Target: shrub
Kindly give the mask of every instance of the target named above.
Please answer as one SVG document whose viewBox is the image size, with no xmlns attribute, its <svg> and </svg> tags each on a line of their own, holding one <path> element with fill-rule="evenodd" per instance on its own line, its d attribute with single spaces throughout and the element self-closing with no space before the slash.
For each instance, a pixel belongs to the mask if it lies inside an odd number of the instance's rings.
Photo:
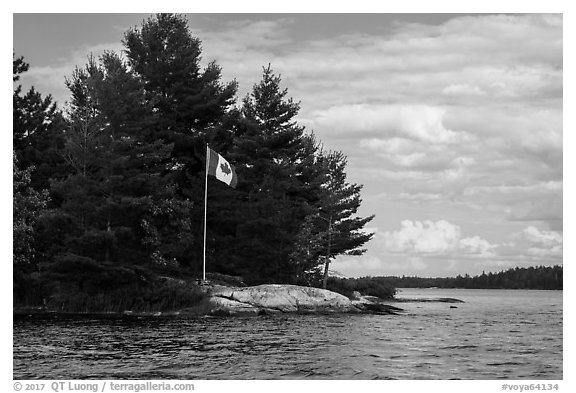
<svg viewBox="0 0 576 393">
<path fill-rule="evenodd" d="M 198 287 L 184 280 L 178 280 L 167 277 L 161 277 L 141 267 L 115 265 L 108 263 L 99 263 L 90 258 L 71 254 L 60 255 L 43 273 L 36 273 L 15 277 L 15 306 L 32 307 L 45 307 L 50 310 L 68 312 L 122 312 L 128 310 L 139 312 L 173 311 L 185 308 L 194 308 L 203 302 L 206 296 Z"/>
<path fill-rule="evenodd" d="M 375 296 L 384 299 L 389 299 L 393 298 L 396 292 L 396 289 L 380 277 L 345 278 L 329 277 L 327 284 L 327 289 L 331 290 L 351 298 L 354 291 L 357 291 L 366 296 Z"/>
</svg>

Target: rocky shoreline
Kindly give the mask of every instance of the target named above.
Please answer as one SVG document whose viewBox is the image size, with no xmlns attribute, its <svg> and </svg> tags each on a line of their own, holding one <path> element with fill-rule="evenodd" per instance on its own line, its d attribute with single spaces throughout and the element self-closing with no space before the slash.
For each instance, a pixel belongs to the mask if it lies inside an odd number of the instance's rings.
<svg viewBox="0 0 576 393">
<path fill-rule="evenodd" d="M 143 312 L 133 312 L 129 310 L 122 312 L 92 312 L 72 313 L 42 308 L 16 308 L 12 311 L 15 317 L 91 317 L 95 318 L 168 317 L 180 318 L 186 317 L 225 316 L 251 316 L 285 314 L 333 314 L 338 313 L 361 314 L 394 315 L 401 314 L 404 310 L 388 303 L 429 302 L 462 303 L 462 300 L 451 298 L 431 298 L 409 299 L 405 298 L 384 300 L 373 296 L 363 296 L 357 292 L 352 299 L 338 293 L 318 288 L 282 284 L 266 284 L 249 287 L 239 287 L 211 284 L 199 286 L 206 294 L 206 300 L 200 307 L 171 311 Z"/>
<path fill-rule="evenodd" d="M 319 313 L 361 313 L 384 314 L 397 314 L 403 310 L 397 307 L 384 304 L 381 299 L 367 296 L 361 296 L 354 300 L 340 294 L 324 289 L 291 285 L 266 284 L 250 287 L 228 287 L 215 285 L 207 288 L 210 301 L 214 306 L 210 314 L 221 315 L 262 315 L 284 313 L 298 313 L 302 314 Z"/>
<path fill-rule="evenodd" d="M 428 302 L 453 303 L 465 303 L 462 300 L 454 298 L 449 298 L 443 297 L 445 298 L 395 298 L 394 301 L 395 302 L 401 303 Z"/>
</svg>

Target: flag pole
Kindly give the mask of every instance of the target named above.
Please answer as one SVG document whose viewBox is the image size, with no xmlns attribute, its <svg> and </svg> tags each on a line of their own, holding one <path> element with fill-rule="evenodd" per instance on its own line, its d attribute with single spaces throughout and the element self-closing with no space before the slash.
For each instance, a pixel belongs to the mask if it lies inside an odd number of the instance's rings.
<svg viewBox="0 0 576 393">
<path fill-rule="evenodd" d="M 206 148 L 206 154 L 205 177 L 205 192 L 204 215 L 204 229 L 203 252 L 203 282 L 207 281 L 206 280 L 206 233 L 207 211 L 207 198 L 208 176 L 209 165 L 210 155 L 210 151 L 207 143 Z"/>
</svg>

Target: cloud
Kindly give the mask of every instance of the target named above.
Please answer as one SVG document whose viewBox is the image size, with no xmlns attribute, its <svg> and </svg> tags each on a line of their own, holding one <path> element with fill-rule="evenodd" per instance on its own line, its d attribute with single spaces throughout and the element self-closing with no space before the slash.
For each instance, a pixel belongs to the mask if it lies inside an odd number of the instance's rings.
<svg viewBox="0 0 576 393">
<path fill-rule="evenodd" d="M 460 170 L 475 164 L 474 158 L 465 156 L 458 156 L 464 151 L 455 149 L 450 144 L 432 143 L 399 137 L 393 137 L 388 139 L 382 138 L 376 138 L 360 139 L 359 146 L 376 154 L 384 160 L 387 168 L 399 170 L 417 170 L 423 172 L 438 172 L 450 170 Z M 465 137 L 459 137 L 462 141 L 466 139 Z"/>
<path fill-rule="evenodd" d="M 281 73 L 290 95 L 303 102 L 299 119 L 331 148 L 345 150 L 351 165 L 363 176 L 397 181 L 387 185 L 399 195 L 443 194 L 445 199 L 453 198 L 470 186 L 485 186 L 532 183 L 562 179 L 562 15 L 487 15 L 459 16 L 437 25 L 398 22 L 384 33 L 368 32 L 295 40 L 289 29 L 299 28 L 298 18 L 283 18 L 267 23 L 247 20 L 217 31 L 202 31 L 206 60 L 216 59 L 222 64 L 225 77 L 239 79 L 241 90 L 259 81 L 261 65 L 271 62 L 276 72 Z M 376 153 L 380 161 L 377 170 L 373 160 L 366 156 L 366 149 Z M 259 39 L 262 35 L 270 37 L 269 41 Z"/>
<path fill-rule="evenodd" d="M 522 99 L 538 97 L 543 91 L 556 95 L 562 88 L 562 15 L 520 15 L 507 17 L 480 15 L 472 17 L 456 17 L 441 25 L 396 23 L 395 27 L 385 33 L 360 33 L 301 40 L 296 41 L 290 33 L 291 29 L 307 28 L 297 24 L 297 18 L 284 17 L 273 21 L 250 20 L 238 21 L 213 30 L 207 29 L 197 32 L 203 43 L 205 61 L 215 59 L 222 65 L 225 78 L 238 78 L 241 88 L 249 87 L 259 79 L 260 67 L 270 62 L 276 70 L 284 75 L 293 95 L 306 98 L 305 118 L 314 110 L 368 102 L 405 102 L 409 99 L 410 104 L 453 103 L 453 96 L 442 91 L 456 93 L 458 98 L 466 91 L 470 97 L 482 90 L 486 103 L 498 97 L 503 100 Z"/>
<path fill-rule="evenodd" d="M 70 78 L 76 67 L 82 68 L 86 65 L 89 56 L 93 55 L 96 59 L 106 51 L 113 51 L 119 54 L 122 54 L 123 47 L 121 43 L 101 43 L 103 44 L 92 45 L 74 49 L 65 56 L 58 59 L 53 64 L 42 66 L 38 66 L 31 64 L 29 71 L 23 74 L 22 78 L 23 86 L 35 86 L 43 94 L 52 94 L 54 98 L 58 103 L 61 108 L 69 98 L 69 92 L 65 85 L 66 78 Z"/>
<path fill-rule="evenodd" d="M 229 49 L 236 51 L 244 51 L 251 48 L 258 49 L 264 48 L 273 49 L 290 42 L 287 29 L 292 23 L 292 19 L 285 17 L 274 20 L 238 20 L 229 22 L 226 29 L 222 29 L 218 37 L 222 43 L 227 43 Z M 245 37 L 250 37 L 250 40 L 246 40 Z M 202 35 L 201 31 L 198 35 Z"/>
<path fill-rule="evenodd" d="M 412 44 L 412 48 L 417 48 L 436 54 L 441 48 L 449 53 L 461 53 L 461 61 L 469 58 L 471 62 L 481 59 L 487 54 L 493 54 L 493 62 L 507 63 L 512 59 L 521 60 L 522 64 L 544 58 L 549 62 L 561 62 L 561 57 L 562 36 L 557 33 L 562 27 L 562 14 L 530 14 L 528 15 L 486 15 L 464 16 L 451 19 L 441 25 L 431 26 L 419 24 L 404 24 L 398 26 L 397 35 Z"/>
<path fill-rule="evenodd" d="M 387 232 L 383 234 L 386 249 L 392 252 L 400 252 L 404 253 L 408 252 L 425 253 L 442 253 L 455 248 L 456 239 L 460 237 L 460 229 L 445 221 L 438 221 L 437 223 L 429 221 L 422 222 L 416 221 L 405 220 L 401 222 L 401 229 L 397 231 Z"/>
<path fill-rule="evenodd" d="M 445 220 L 431 221 L 419 221 L 405 220 L 400 223 L 401 229 L 376 234 L 375 241 L 380 243 L 380 252 L 406 255 L 408 259 L 415 256 L 428 257 L 447 257 L 495 259 L 509 258 L 520 259 L 525 258 L 547 262 L 561 258 L 563 253 L 563 242 L 561 234 L 555 231 L 542 230 L 530 225 L 520 232 L 513 234 L 509 242 L 493 243 L 476 235 L 464 237 L 460 227 Z"/>
<path fill-rule="evenodd" d="M 275 71 L 284 73 L 283 81 L 293 86 L 292 80 L 294 73 L 287 71 L 283 65 L 285 57 L 283 49 L 288 47 L 291 42 L 289 30 L 293 22 L 288 16 L 273 20 L 243 19 L 228 22 L 223 25 L 215 23 L 216 29 L 192 29 L 193 34 L 202 40 L 202 56 L 204 64 L 215 60 L 222 68 L 222 75 L 224 80 L 231 80 L 236 79 L 239 83 L 239 97 L 243 98 L 260 79 L 262 74 L 262 67 L 271 63 Z"/>
<path fill-rule="evenodd" d="M 458 96 L 464 95 L 471 96 L 481 96 L 487 93 L 483 90 L 477 85 L 472 85 L 465 83 L 459 83 L 455 84 L 452 84 L 444 88 L 442 91 L 443 94 Z"/>
<path fill-rule="evenodd" d="M 459 226 L 452 224 L 445 220 L 433 221 L 417 221 L 405 220 L 401 222 L 401 229 L 394 231 L 384 232 L 381 237 L 384 249 L 392 253 L 413 254 L 439 254 L 448 255 L 459 254 L 488 256 L 495 246 L 477 236 L 471 237 L 463 237 Z"/>
<path fill-rule="evenodd" d="M 462 140 L 462 134 L 446 128 L 442 122 L 446 111 L 442 108 L 424 105 L 388 105 L 355 104 L 337 106 L 313 112 L 307 120 L 319 127 L 329 129 L 337 133 L 352 133 L 356 136 L 361 135 L 373 135 L 383 137 L 401 137 L 423 142 L 451 144 Z"/>
<path fill-rule="evenodd" d="M 547 263 L 553 262 L 557 263 L 562 261 L 563 255 L 563 240 L 562 236 L 559 232 L 555 231 L 542 230 L 534 226 L 528 226 L 521 231 L 514 234 L 511 241 L 500 245 L 498 251 L 499 255 L 510 258 Z"/>
<path fill-rule="evenodd" d="M 557 197 L 543 198 L 542 200 L 528 201 L 520 205 L 516 205 L 512 207 L 509 215 L 507 218 L 511 221 L 517 221 L 540 222 L 544 223 L 552 230 L 562 232 L 563 230 L 563 209 L 561 196 L 555 196 Z"/>
<path fill-rule="evenodd" d="M 526 239 L 532 243 L 544 246 L 556 246 L 562 244 L 562 236 L 555 232 L 551 231 L 541 231 L 537 228 L 533 226 L 528 226 L 530 227 L 525 228 L 522 233 Z"/>
<path fill-rule="evenodd" d="M 508 220 L 517 222 L 524 221 L 542 222 L 548 225 L 551 230 L 562 230 L 563 224 L 563 182 L 555 180 L 543 181 L 534 183 L 524 180 L 526 184 L 507 185 L 503 184 L 489 185 L 468 185 L 463 192 L 462 200 L 471 203 L 475 204 L 484 209 L 490 208 L 501 212 Z"/>
<path fill-rule="evenodd" d="M 367 256 L 365 255 L 360 257 L 344 256 L 338 256 L 330 266 L 331 274 L 338 275 L 340 274 L 346 276 L 357 276 L 362 275 L 366 276 L 370 275 L 375 276 L 383 275 L 386 265 L 379 257 L 373 256 Z"/>
<path fill-rule="evenodd" d="M 335 270 L 347 276 L 376 275 L 397 275 L 412 274 L 420 276 L 454 276 L 458 274 L 478 274 L 483 271 L 498 271 L 517 266 L 555 265 L 562 262 L 562 237 L 560 233 L 541 229 L 535 226 L 529 226 L 511 235 L 508 240 L 504 239 L 497 243 L 489 241 L 477 235 L 464 236 L 461 227 L 445 220 L 431 221 L 403 220 L 397 230 L 377 232 L 368 253 L 359 257 L 347 256 L 339 256 L 332 265 Z"/>
<path fill-rule="evenodd" d="M 464 238 L 460 240 L 460 248 L 464 253 L 471 254 L 476 254 L 486 256 L 493 256 L 492 250 L 497 246 L 491 244 L 490 242 L 477 236 Z"/>
<path fill-rule="evenodd" d="M 417 257 L 412 257 L 408 258 L 408 261 L 412 269 L 419 271 L 426 269 L 427 265 L 424 261 L 422 257 L 415 256 Z"/>
</svg>

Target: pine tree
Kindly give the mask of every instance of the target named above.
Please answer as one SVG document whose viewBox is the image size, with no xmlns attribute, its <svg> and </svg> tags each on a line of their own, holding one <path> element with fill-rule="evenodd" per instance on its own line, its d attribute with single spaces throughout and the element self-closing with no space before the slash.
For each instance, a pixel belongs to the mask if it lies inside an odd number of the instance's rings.
<svg viewBox="0 0 576 393">
<path fill-rule="evenodd" d="M 257 282 L 269 281 L 282 282 L 297 282 L 299 267 L 291 264 L 290 255 L 293 251 L 297 234 L 319 191 L 314 183 L 314 172 L 312 168 L 316 146 L 312 137 L 304 133 L 304 128 L 298 125 L 294 119 L 299 110 L 299 104 L 287 97 L 287 90 L 280 87 L 281 77 L 274 74 L 270 66 L 264 68 L 261 82 L 255 85 L 251 93 L 243 101 L 241 125 L 237 128 L 231 158 L 237 165 L 237 173 L 240 180 L 237 218 L 235 255 L 241 271 L 247 275 L 246 280 Z"/>
<path fill-rule="evenodd" d="M 224 155 L 232 144 L 234 118 L 238 116 L 230 108 L 234 104 L 237 85 L 235 81 L 227 83 L 221 82 L 221 68 L 213 61 L 205 67 L 201 67 L 201 40 L 192 36 L 185 16 L 170 14 L 157 14 L 126 33 L 123 42 L 125 47 L 129 65 L 136 75 L 142 80 L 146 102 L 151 106 L 153 124 L 149 128 L 148 141 L 162 140 L 173 147 L 168 159 L 176 186 L 175 193 L 182 200 L 190 200 L 195 205 L 189 216 L 192 223 L 193 241 L 189 255 L 196 268 L 200 267 L 202 252 L 202 236 L 205 153 L 207 143 Z M 214 203 L 221 193 L 229 192 L 217 186 L 210 189 L 210 199 Z"/>
<path fill-rule="evenodd" d="M 49 178 L 53 177 L 64 176 L 63 167 L 63 159 L 57 151 L 63 147 L 66 121 L 50 95 L 44 97 L 32 87 L 24 94 L 22 90 L 22 86 L 18 83 L 13 92 L 13 147 L 19 161 L 19 165 L 25 168 L 33 166 L 35 170 L 31 173 L 30 186 L 40 192 L 49 187 Z M 29 70 L 29 64 L 24 61 L 23 57 L 13 57 L 13 82 L 18 82 L 22 74 Z"/>
<path fill-rule="evenodd" d="M 170 14 L 159 14 L 143 22 L 141 28 L 133 28 L 126 33 L 123 41 L 130 66 L 143 81 L 146 99 L 155 114 L 155 139 L 163 139 L 168 143 L 174 143 L 173 158 L 181 165 L 196 164 L 192 152 L 206 141 L 205 133 L 209 129 L 219 125 L 223 117 L 234 102 L 237 88 L 236 82 L 221 84 L 221 68 L 214 62 L 209 63 L 205 69 L 201 70 L 201 41 L 191 35 L 185 16 Z M 204 136 L 198 147 L 194 137 Z"/>
<path fill-rule="evenodd" d="M 374 234 L 364 231 L 364 226 L 373 219 L 374 215 L 362 218 L 357 215 L 361 202 L 360 192 L 363 186 L 347 182 L 345 169 L 347 164 L 346 156 L 341 152 L 327 152 L 321 151 L 318 156 L 317 165 L 321 182 L 321 196 L 317 205 L 317 209 L 313 216 L 307 220 L 317 223 L 314 231 L 312 228 L 306 229 L 310 234 L 307 239 L 315 239 L 297 247 L 307 251 L 309 259 L 306 265 L 314 272 L 313 266 L 324 265 L 322 277 L 322 286 L 326 289 L 330 260 L 339 255 L 361 255 L 366 251 L 361 247 L 372 238 Z"/>
<path fill-rule="evenodd" d="M 100 261 L 115 261 L 134 264 L 153 263 L 161 265 L 177 265 L 186 260 L 186 248 L 190 242 L 189 201 L 176 199 L 169 161 L 172 146 L 159 141 L 147 141 L 151 113 L 140 80 L 131 73 L 119 57 L 113 53 L 105 53 L 98 62 L 91 56 L 86 67 L 76 70 L 67 84 L 72 94 L 69 117 L 71 121 L 65 153 L 68 162 L 75 172 L 66 179 L 53 183 L 53 192 L 61 200 L 60 217 L 52 217 L 57 223 L 64 215 L 73 221 L 73 230 L 66 234 L 63 248 L 74 254 Z"/>
<path fill-rule="evenodd" d="M 46 209 L 49 198 L 48 191 L 38 192 L 30 186 L 31 178 L 31 173 L 34 168 L 30 167 L 23 169 L 19 168 L 19 164 L 15 152 L 13 152 L 13 257 L 13 264 L 19 269 L 26 269 L 31 267 L 37 262 L 35 259 L 35 225 L 40 215 Z"/>
</svg>

